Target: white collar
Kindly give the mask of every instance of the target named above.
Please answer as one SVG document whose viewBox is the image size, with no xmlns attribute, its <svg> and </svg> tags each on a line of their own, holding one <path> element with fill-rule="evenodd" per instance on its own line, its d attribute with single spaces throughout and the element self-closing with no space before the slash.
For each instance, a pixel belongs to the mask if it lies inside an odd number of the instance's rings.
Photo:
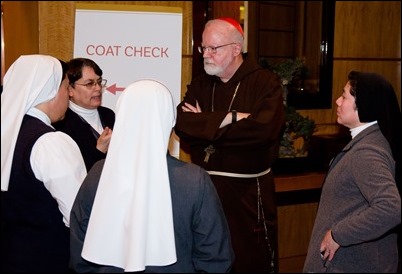
<svg viewBox="0 0 402 274">
<path fill-rule="evenodd" d="M 47 125 L 52 126 L 50 127 L 55 128 L 51 125 L 51 121 L 50 119 L 44 112 L 39 109 L 35 107 L 27 111 L 29 112 L 25 113 L 40 120 L 46 124 Z"/>
<path fill-rule="evenodd" d="M 350 129 L 351 134 L 352 138 L 352 139 L 358 134 L 365 129 L 372 125 L 377 123 L 377 121 L 373 121 L 373 122 L 366 123 L 360 126 Z"/>
</svg>

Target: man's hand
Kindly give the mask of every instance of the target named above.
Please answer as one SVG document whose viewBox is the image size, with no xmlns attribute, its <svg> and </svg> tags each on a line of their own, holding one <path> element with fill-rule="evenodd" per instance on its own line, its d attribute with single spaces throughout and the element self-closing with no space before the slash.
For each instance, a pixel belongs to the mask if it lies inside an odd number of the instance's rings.
<svg viewBox="0 0 402 274">
<path fill-rule="evenodd" d="M 202 112 L 202 111 L 198 103 L 198 101 L 196 101 L 196 106 L 192 106 L 192 105 L 186 102 L 185 101 L 184 106 L 182 106 L 183 113 L 184 112 L 189 112 L 198 113 Z"/>
</svg>

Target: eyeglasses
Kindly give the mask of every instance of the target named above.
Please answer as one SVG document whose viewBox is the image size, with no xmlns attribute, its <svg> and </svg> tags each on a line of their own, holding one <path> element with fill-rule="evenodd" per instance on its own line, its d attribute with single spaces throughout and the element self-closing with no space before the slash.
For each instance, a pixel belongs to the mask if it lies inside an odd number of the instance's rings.
<svg viewBox="0 0 402 274">
<path fill-rule="evenodd" d="M 91 80 L 90 82 L 83 84 L 77 83 L 73 83 L 75 84 L 87 87 L 89 89 L 91 89 L 97 85 L 98 85 L 102 88 L 104 88 L 106 86 L 107 80 L 105 79 L 100 78 L 100 79 L 93 81 L 95 80 Z"/>
<path fill-rule="evenodd" d="M 209 47 L 198 46 L 198 51 L 203 54 L 203 53 L 207 52 L 211 54 L 215 54 L 217 53 L 217 49 L 223 47 L 230 45 L 237 44 L 235 43 L 228 43 L 230 44 L 226 44 L 214 47 L 209 46 Z"/>
</svg>

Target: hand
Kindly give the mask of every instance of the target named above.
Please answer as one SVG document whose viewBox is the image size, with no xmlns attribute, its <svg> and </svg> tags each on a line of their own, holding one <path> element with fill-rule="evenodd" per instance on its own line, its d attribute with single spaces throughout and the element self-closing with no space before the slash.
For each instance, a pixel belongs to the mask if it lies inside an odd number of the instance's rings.
<svg viewBox="0 0 402 274">
<path fill-rule="evenodd" d="M 102 133 L 98 139 L 96 148 L 100 151 L 104 153 L 107 153 L 110 142 L 110 141 L 112 134 L 112 129 L 105 127 L 104 131 Z"/>
<path fill-rule="evenodd" d="M 198 103 L 198 101 L 196 101 L 196 106 L 192 106 L 192 105 L 186 102 L 185 101 L 184 106 L 182 106 L 183 113 L 184 112 L 201 113 L 202 111 Z"/>
<path fill-rule="evenodd" d="M 321 242 L 320 249 L 321 255 L 323 260 L 326 260 L 331 261 L 333 258 L 336 252 L 339 249 L 340 245 L 336 242 L 335 242 L 332 236 L 331 230 L 328 230 L 325 235 L 323 241 Z"/>
<path fill-rule="evenodd" d="M 252 113 L 237 112 L 237 121 L 239 121 L 239 120 L 248 118 L 251 114 Z"/>
</svg>

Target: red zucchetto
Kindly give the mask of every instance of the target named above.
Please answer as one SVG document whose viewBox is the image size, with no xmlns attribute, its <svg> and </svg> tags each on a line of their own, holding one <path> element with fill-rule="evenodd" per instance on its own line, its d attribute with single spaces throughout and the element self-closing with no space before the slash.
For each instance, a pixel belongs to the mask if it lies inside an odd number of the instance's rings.
<svg viewBox="0 0 402 274">
<path fill-rule="evenodd" d="M 233 26 L 240 32 L 243 37 L 244 37 L 244 32 L 242 27 L 239 22 L 232 18 L 228 17 L 220 17 L 222 18 L 217 18 L 218 20 L 222 20 L 227 22 Z"/>
</svg>

